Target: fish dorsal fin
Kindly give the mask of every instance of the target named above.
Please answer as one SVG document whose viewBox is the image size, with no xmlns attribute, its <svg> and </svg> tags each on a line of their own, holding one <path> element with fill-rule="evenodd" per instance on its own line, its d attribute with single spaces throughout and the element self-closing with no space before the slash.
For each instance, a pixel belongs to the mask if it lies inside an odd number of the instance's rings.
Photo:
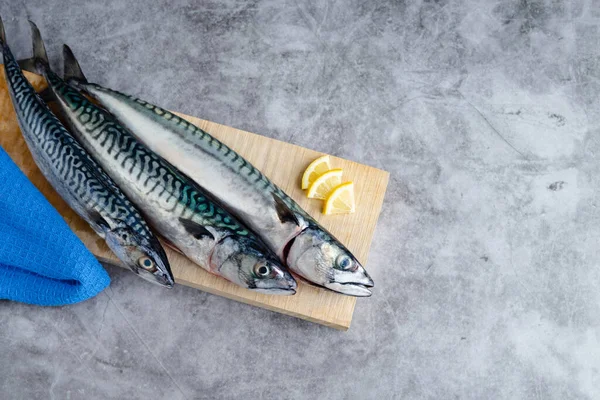
<svg viewBox="0 0 600 400">
<path fill-rule="evenodd" d="M 179 218 L 179 220 L 189 234 L 190 233 L 195 239 L 201 239 L 204 237 L 208 237 L 214 240 L 215 238 L 213 234 L 209 230 L 203 226 L 188 219 Z"/>
<path fill-rule="evenodd" d="M 276 193 L 271 193 L 275 203 L 275 207 L 279 218 L 282 223 L 290 222 L 300 226 L 300 224 L 296 215 L 285 203 Z"/>
</svg>

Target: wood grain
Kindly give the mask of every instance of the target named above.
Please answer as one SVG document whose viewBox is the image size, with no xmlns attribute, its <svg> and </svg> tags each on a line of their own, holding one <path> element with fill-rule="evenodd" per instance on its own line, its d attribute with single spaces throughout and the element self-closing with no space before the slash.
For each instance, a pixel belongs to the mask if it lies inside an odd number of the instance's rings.
<svg viewBox="0 0 600 400">
<path fill-rule="evenodd" d="M 344 169 L 344 179 L 355 181 L 357 212 L 351 215 L 325 216 L 321 214 L 322 201 L 307 199 L 300 187 L 300 176 L 307 165 L 321 153 L 294 145 L 193 117 L 181 116 L 213 135 L 245 157 L 293 198 L 352 251 L 369 271 L 379 266 L 367 265 L 367 257 L 374 231 L 381 208 L 389 176 L 387 172 L 332 156 L 333 167 Z M 253 292 L 236 286 L 221 278 L 210 274 L 181 255 L 166 248 L 176 282 L 215 294 L 239 301 L 343 330 L 349 329 L 357 298 L 342 295 L 299 282 L 298 293 L 293 296 L 271 296 Z M 75 233 L 95 255 L 116 264 L 117 260 L 102 240 L 73 212 L 48 183 L 35 165 L 18 127 L 16 117 L 8 94 L 3 68 L 0 73 L 0 145 L 6 150 L 13 160 L 61 214 Z M 40 76 L 25 73 L 38 92 L 45 87 L 45 82 Z M 376 286 L 373 295 L 378 295 Z"/>
</svg>

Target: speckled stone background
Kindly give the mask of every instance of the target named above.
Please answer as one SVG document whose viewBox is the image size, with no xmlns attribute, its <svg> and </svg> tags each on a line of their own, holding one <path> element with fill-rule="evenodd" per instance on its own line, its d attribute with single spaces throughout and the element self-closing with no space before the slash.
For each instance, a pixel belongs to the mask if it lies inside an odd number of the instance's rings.
<svg viewBox="0 0 600 400">
<path fill-rule="evenodd" d="M 90 79 L 135 95 L 172 109 L 390 170 L 391 180 L 369 260 L 376 287 L 373 298 L 358 300 L 352 328 L 344 333 L 182 287 L 166 292 L 121 269 L 111 268 L 112 286 L 95 299 L 67 308 L 41 308 L 0 301 L 0 396 L 4 399 L 424 399 L 600 399 L 600 163 L 600 5 L 596 0 L 513 1 L 221 1 L 92 1 L 1 1 L 0 6 L 10 44 L 19 57 L 30 55 L 28 16 L 40 26 L 55 66 L 59 67 L 62 42 L 72 45 Z"/>
</svg>

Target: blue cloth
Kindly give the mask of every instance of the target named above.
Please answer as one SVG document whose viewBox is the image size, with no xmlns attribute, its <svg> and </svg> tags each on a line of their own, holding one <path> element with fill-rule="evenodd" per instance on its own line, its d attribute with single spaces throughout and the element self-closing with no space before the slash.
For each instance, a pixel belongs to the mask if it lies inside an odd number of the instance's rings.
<svg viewBox="0 0 600 400">
<path fill-rule="evenodd" d="M 109 285 L 110 280 L 105 270 L 70 229 L 64 220 L 12 161 L 2 148 L 0 148 L 0 299 L 7 299 L 32 304 L 55 306 L 80 302 L 96 295 Z"/>
</svg>

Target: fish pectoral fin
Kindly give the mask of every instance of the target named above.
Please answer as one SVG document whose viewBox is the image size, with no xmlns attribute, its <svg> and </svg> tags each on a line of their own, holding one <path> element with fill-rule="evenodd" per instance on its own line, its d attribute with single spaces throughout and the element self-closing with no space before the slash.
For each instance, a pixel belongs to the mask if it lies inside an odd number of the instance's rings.
<svg viewBox="0 0 600 400">
<path fill-rule="evenodd" d="M 93 228 L 97 233 L 104 234 L 110 229 L 110 225 L 108 223 L 97 211 L 93 210 L 86 211 L 88 219 Z"/>
<path fill-rule="evenodd" d="M 201 225 L 188 219 L 179 218 L 179 220 L 188 233 L 190 233 L 193 237 L 197 239 L 201 239 L 204 237 L 208 237 L 214 240 L 215 237 L 208 229 Z"/>
<path fill-rule="evenodd" d="M 279 218 L 282 223 L 290 222 L 300 226 L 300 223 L 296 215 L 285 203 L 277 194 L 273 193 L 272 192 L 272 196 L 274 200 L 277 213 Z"/>
</svg>

